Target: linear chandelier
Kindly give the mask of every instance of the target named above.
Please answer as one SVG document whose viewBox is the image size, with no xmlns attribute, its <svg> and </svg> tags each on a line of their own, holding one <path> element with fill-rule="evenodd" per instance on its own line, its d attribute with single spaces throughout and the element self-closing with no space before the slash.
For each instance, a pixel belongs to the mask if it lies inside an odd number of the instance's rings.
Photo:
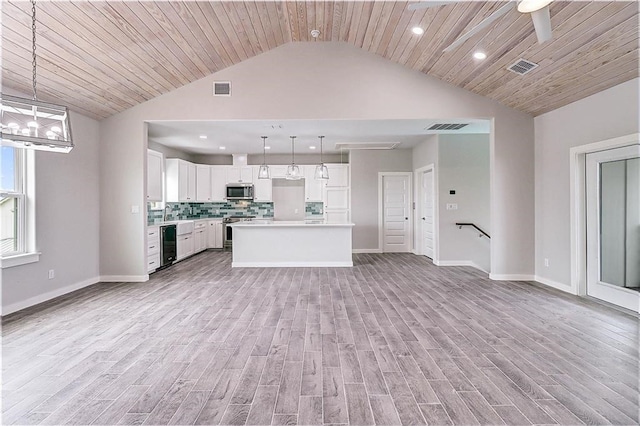
<svg viewBox="0 0 640 426">
<path fill-rule="evenodd" d="M 66 106 L 43 102 L 37 99 L 36 79 L 37 75 L 36 38 L 36 1 L 32 0 L 32 77 L 33 99 L 28 99 L 5 94 L 1 94 L 0 105 L 0 145 L 5 146 L 11 146 L 26 149 L 32 149 L 66 153 L 70 152 L 74 146 L 71 133 L 69 111 Z"/>
</svg>

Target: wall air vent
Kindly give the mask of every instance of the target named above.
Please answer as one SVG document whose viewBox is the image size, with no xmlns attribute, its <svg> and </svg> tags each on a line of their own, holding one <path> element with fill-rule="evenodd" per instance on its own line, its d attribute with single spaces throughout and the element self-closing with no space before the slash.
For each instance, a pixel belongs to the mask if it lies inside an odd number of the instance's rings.
<svg viewBox="0 0 640 426">
<path fill-rule="evenodd" d="M 430 127 L 425 129 L 426 130 L 458 130 L 468 125 L 468 123 L 437 123 L 439 124 L 435 124 Z"/>
<path fill-rule="evenodd" d="M 337 150 L 388 150 L 393 149 L 399 145 L 399 142 L 347 142 L 343 143 L 336 143 L 335 148 Z"/>
<path fill-rule="evenodd" d="M 217 81 L 213 83 L 213 95 L 216 96 L 231 96 L 231 82 L 229 81 Z"/>
<path fill-rule="evenodd" d="M 523 75 L 528 73 L 539 66 L 538 64 L 531 62 L 521 58 L 518 61 L 507 68 L 508 70 L 520 75 Z"/>
</svg>

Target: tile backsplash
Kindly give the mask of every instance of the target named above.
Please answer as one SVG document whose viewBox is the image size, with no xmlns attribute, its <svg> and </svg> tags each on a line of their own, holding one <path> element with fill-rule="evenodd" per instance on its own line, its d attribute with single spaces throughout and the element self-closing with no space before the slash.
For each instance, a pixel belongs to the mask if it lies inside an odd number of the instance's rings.
<svg viewBox="0 0 640 426">
<path fill-rule="evenodd" d="M 273 218 L 274 214 L 273 202 L 251 202 L 238 200 L 240 201 L 236 201 L 205 203 L 165 203 L 168 208 L 166 220 L 192 220 L 212 218 L 223 218 L 229 216 L 254 216 L 258 218 Z M 308 202 L 305 206 L 305 216 L 313 218 L 321 217 L 323 214 L 322 210 L 323 206 L 323 202 Z M 149 226 L 163 221 L 164 210 L 152 210 L 150 204 L 147 204 L 147 216 Z"/>
</svg>

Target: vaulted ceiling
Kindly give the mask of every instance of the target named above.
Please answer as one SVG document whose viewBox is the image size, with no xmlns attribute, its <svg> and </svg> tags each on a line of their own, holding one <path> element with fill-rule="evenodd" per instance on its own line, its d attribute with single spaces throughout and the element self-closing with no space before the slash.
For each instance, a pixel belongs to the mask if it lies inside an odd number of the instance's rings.
<svg viewBox="0 0 640 426">
<path fill-rule="evenodd" d="M 638 76 L 638 1 L 595 2 L 555 1 L 550 5 L 554 39 L 539 46 L 530 17 L 513 10 L 451 52 L 443 53 L 445 47 L 501 6 L 502 2 L 461 2 L 412 12 L 407 9 L 408 2 L 312 1 L 154 1 L 40 1 L 37 6 L 38 96 L 43 100 L 63 99 L 73 110 L 98 119 L 104 118 L 283 44 L 296 41 L 345 42 L 413 69 L 534 115 L 552 110 Z M 31 94 L 31 6 L 29 1 L 2 1 L 2 57 L 3 85 Z M 539 67 L 522 77 L 505 69 L 521 58 L 537 63 Z M 472 53 L 481 48 L 489 56 L 483 61 L 473 60 Z M 417 37 L 409 30 L 416 25 L 422 26 L 426 32 Z M 311 29 L 318 29 L 321 35 L 315 40 L 310 35 Z"/>
</svg>

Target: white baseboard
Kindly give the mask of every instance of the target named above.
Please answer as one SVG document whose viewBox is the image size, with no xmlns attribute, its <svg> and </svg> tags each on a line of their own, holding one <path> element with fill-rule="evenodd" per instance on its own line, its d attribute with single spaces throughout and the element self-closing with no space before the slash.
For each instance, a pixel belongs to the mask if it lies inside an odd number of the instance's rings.
<svg viewBox="0 0 640 426">
<path fill-rule="evenodd" d="M 100 277 L 94 277 L 89 279 L 70 285 L 53 290 L 7 306 L 3 306 L 1 314 L 2 316 L 10 314 L 27 308 L 47 301 L 63 295 L 80 289 L 97 283 L 101 281 Z"/>
<path fill-rule="evenodd" d="M 536 281 L 534 275 L 520 274 L 489 274 L 489 278 L 492 280 L 501 281 Z"/>
<path fill-rule="evenodd" d="M 352 267 L 354 262 L 325 262 L 319 261 L 321 262 L 232 262 L 232 268 L 239 267 L 243 267 L 247 268 L 258 267 L 266 268 L 271 267 Z"/>
<path fill-rule="evenodd" d="M 433 260 L 434 265 L 439 266 L 469 266 L 479 270 L 485 273 L 489 274 L 489 272 L 485 270 L 473 261 L 463 260 Z"/>
<path fill-rule="evenodd" d="M 537 282 L 550 287 L 566 292 L 572 294 L 578 294 L 571 287 L 571 286 L 566 284 L 551 280 L 539 276 L 535 276 L 534 279 Z"/>
<path fill-rule="evenodd" d="M 383 252 L 379 249 L 377 248 L 375 249 L 354 249 L 353 248 L 352 253 L 357 254 L 376 253 L 381 253 Z"/>
<path fill-rule="evenodd" d="M 144 275 L 112 275 L 100 276 L 100 281 L 103 282 L 145 282 L 149 280 L 149 275 L 148 274 Z"/>
</svg>

